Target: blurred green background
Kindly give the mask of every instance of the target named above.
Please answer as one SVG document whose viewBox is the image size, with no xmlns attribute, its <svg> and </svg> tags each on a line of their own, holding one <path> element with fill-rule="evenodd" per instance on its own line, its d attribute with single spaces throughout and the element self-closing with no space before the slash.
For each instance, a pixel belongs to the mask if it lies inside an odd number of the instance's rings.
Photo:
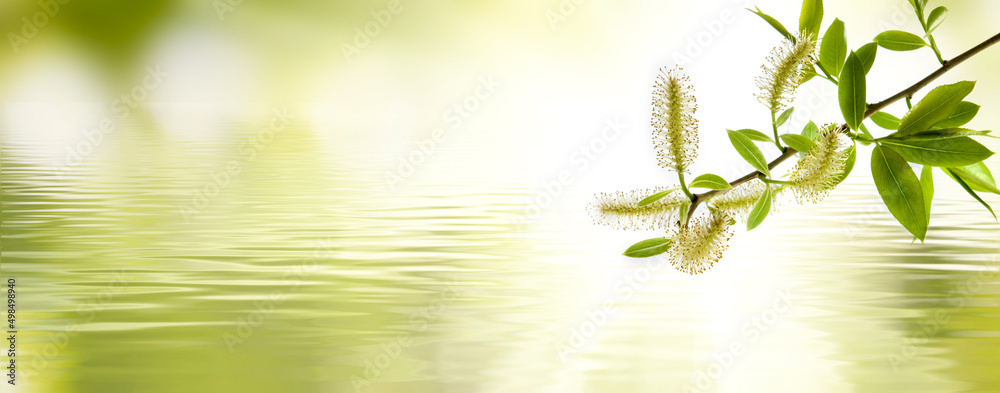
<svg viewBox="0 0 1000 393">
<path fill-rule="evenodd" d="M 3 279 L 16 278 L 19 292 L 18 385 L 4 392 L 299 392 L 910 391 L 995 391 L 1000 384 L 1000 228 L 985 210 L 940 173 L 927 243 L 917 246 L 882 206 L 864 164 L 822 204 L 799 206 L 790 200 L 757 231 L 737 234 L 721 263 L 703 275 L 689 278 L 655 258 L 648 263 L 618 256 L 621 249 L 652 234 L 619 232 L 592 225 L 584 209 L 594 193 L 671 184 L 674 180 L 656 166 L 648 127 L 650 91 L 658 68 L 681 62 L 696 87 L 702 133 L 700 159 L 692 170 L 733 178 L 746 172 L 725 137 L 725 128 L 768 128 L 769 114 L 753 98 L 759 67 L 781 36 L 743 8 L 756 6 L 794 27 L 800 5 L 793 1 L 352 1 L 102 0 L 2 1 L 0 27 L 7 40 L 0 52 L 0 175 Z M 906 1 L 828 1 L 824 29 L 836 16 L 846 23 L 850 48 L 858 48 L 884 29 L 919 30 Z M 1000 2 L 970 0 L 947 3 L 952 12 L 934 36 L 947 59 L 997 33 Z M 938 81 L 979 80 L 969 99 L 984 106 L 969 128 L 997 129 L 1000 49 L 994 47 Z M 888 97 L 937 68 L 930 49 L 903 53 L 880 51 L 869 81 L 869 97 Z M 835 90 L 817 80 L 802 86 L 789 130 L 839 119 Z"/>
</svg>

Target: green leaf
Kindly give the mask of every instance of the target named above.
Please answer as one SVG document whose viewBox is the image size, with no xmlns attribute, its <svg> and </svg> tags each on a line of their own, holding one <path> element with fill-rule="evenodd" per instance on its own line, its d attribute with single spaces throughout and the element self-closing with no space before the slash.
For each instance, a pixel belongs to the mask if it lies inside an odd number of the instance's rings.
<svg viewBox="0 0 1000 393">
<path fill-rule="evenodd" d="M 866 83 L 864 70 L 861 61 L 854 51 L 848 57 L 845 65 L 840 75 L 838 93 L 841 110 L 847 124 L 853 130 L 857 130 L 864 118 L 864 114 L 867 108 L 866 99 Z"/>
<path fill-rule="evenodd" d="M 922 170 L 920 177 L 920 180 L 922 191 L 924 198 L 925 212 L 928 218 L 928 222 L 929 222 L 932 200 L 935 193 L 933 179 L 933 167 L 925 165 Z"/>
<path fill-rule="evenodd" d="M 856 53 L 861 60 L 865 70 L 866 75 L 870 71 L 874 64 L 876 58 L 878 45 L 873 42 L 864 45 L 859 48 Z"/>
<path fill-rule="evenodd" d="M 673 243 L 673 239 L 669 238 L 654 238 L 641 241 L 629 247 L 623 254 L 623 255 L 634 258 L 646 258 L 662 254 L 668 250 Z"/>
<path fill-rule="evenodd" d="M 820 57 L 819 61 L 823 68 L 833 75 L 839 75 L 843 67 L 847 54 L 847 46 L 844 23 L 837 18 L 829 27 L 823 37 L 820 50 Z"/>
<path fill-rule="evenodd" d="M 649 196 L 640 201 L 637 205 L 638 207 L 642 207 L 653 203 L 663 198 L 673 192 L 679 189 L 681 187 L 677 187 L 659 192 Z"/>
<path fill-rule="evenodd" d="M 966 182 L 964 177 L 960 175 L 956 168 L 943 168 L 944 171 L 963 187 L 964 190 L 972 196 L 990 211 L 996 220 L 997 218 L 995 213 L 989 204 L 982 199 L 979 195 L 975 193 L 970 184 Z"/>
<path fill-rule="evenodd" d="M 920 182 L 910 165 L 897 153 L 881 146 L 875 146 L 872 155 L 871 167 L 873 179 L 880 195 L 891 214 L 912 234 L 922 241 L 925 237 L 928 224 L 927 216 L 924 210 L 924 199 Z"/>
<path fill-rule="evenodd" d="M 932 90 L 922 99 L 901 119 L 898 134 L 905 135 L 929 130 L 934 126 L 954 114 L 962 101 L 974 88 L 976 83 L 971 81 L 965 81 L 952 84 L 939 86 Z"/>
<path fill-rule="evenodd" d="M 809 121 L 802 131 L 801 135 L 806 137 L 814 141 L 818 140 L 820 136 L 820 131 L 817 125 L 813 121 Z"/>
<path fill-rule="evenodd" d="M 971 165 L 980 162 L 993 155 L 994 153 L 981 144 L 966 135 L 961 137 L 933 140 L 915 140 L 891 138 L 882 138 L 879 142 L 900 154 L 906 161 L 918 164 L 942 167 L 957 167 Z"/>
<path fill-rule="evenodd" d="M 926 34 L 929 35 L 944 21 L 948 13 L 948 9 L 943 6 L 939 6 L 932 10 L 927 19 L 927 27 L 925 30 Z"/>
<path fill-rule="evenodd" d="M 971 102 L 963 101 L 958 104 L 956 111 L 952 115 L 933 126 L 932 129 L 943 129 L 960 127 L 971 121 L 978 113 L 980 106 Z"/>
<path fill-rule="evenodd" d="M 988 192 L 1000 194 L 1000 189 L 997 188 L 996 182 L 985 163 L 980 162 L 975 164 L 959 168 L 950 168 L 954 174 L 958 174 L 960 178 L 970 185 L 972 189 L 983 192 Z"/>
<path fill-rule="evenodd" d="M 730 184 L 723 178 L 714 174 L 704 174 L 695 178 L 688 186 L 692 188 L 705 188 L 717 190 L 721 190 L 730 188 Z"/>
<path fill-rule="evenodd" d="M 776 126 L 780 127 L 781 126 L 787 122 L 790 118 L 794 111 L 794 107 L 790 107 L 784 111 L 780 114 L 776 121 Z"/>
<path fill-rule="evenodd" d="M 883 139 L 892 139 L 916 141 L 928 141 L 955 138 L 966 136 L 986 136 L 992 131 L 988 130 L 984 130 L 980 131 L 962 128 L 952 128 L 948 129 L 943 129 L 920 132 L 904 136 L 894 136 L 895 133 Z"/>
<path fill-rule="evenodd" d="M 880 33 L 876 36 L 873 41 L 885 49 L 896 51 L 907 51 L 919 49 L 927 45 L 925 41 L 920 37 L 911 33 L 897 30 L 891 30 Z"/>
<path fill-rule="evenodd" d="M 755 204 L 750 213 L 747 220 L 747 231 L 752 230 L 761 224 L 770 212 L 772 203 L 772 191 L 770 185 L 766 185 L 766 188 Z"/>
<path fill-rule="evenodd" d="M 872 115 L 870 118 L 875 124 L 884 129 L 891 130 L 895 130 L 899 128 L 900 119 L 888 113 L 879 111 Z"/>
<path fill-rule="evenodd" d="M 750 139 L 755 141 L 775 143 L 773 139 L 767 135 L 759 131 L 751 129 L 742 129 L 736 131 L 746 136 Z"/>
<path fill-rule="evenodd" d="M 805 31 L 813 40 L 818 39 L 824 12 L 822 0 L 804 0 L 802 6 L 799 22 L 799 31 Z"/>
<path fill-rule="evenodd" d="M 742 134 L 731 130 L 727 130 L 729 138 L 731 142 L 741 156 L 750 164 L 759 171 L 769 177 L 771 176 L 764 156 L 758 147 L 746 136 Z"/>
<path fill-rule="evenodd" d="M 787 144 L 787 145 L 796 150 L 803 153 L 807 152 L 812 149 L 816 145 L 814 141 L 808 138 L 801 135 L 795 134 L 784 134 L 779 137 Z"/>
<path fill-rule="evenodd" d="M 926 217 L 928 218 L 928 226 L 930 218 L 932 200 L 934 195 L 933 172 L 933 167 L 925 165 L 921 171 L 920 180 L 921 187 L 924 198 L 924 204 Z M 915 236 L 914 242 L 917 240 Z"/>
<path fill-rule="evenodd" d="M 868 141 L 874 141 L 875 139 L 873 135 L 867 130 L 866 126 L 863 123 L 858 126 Z M 860 140 L 864 143 L 865 141 L 862 139 L 858 139 Z M 868 144 L 867 142 L 866 145 Z"/>
<path fill-rule="evenodd" d="M 690 199 L 684 199 L 679 209 L 680 222 L 687 222 L 691 203 L 692 203 Z"/>
<path fill-rule="evenodd" d="M 795 41 L 795 37 L 778 21 L 774 18 L 764 13 L 758 8 L 756 10 L 746 9 L 754 13 L 763 19 L 777 31 L 781 34 L 786 38 L 793 42 Z"/>
<path fill-rule="evenodd" d="M 834 184 L 838 185 L 844 181 L 850 174 L 854 168 L 856 163 L 857 155 L 857 150 L 855 146 L 852 146 L 845 150 L 848 155 L 843 172 L 835 177 Z"/>
</svg>

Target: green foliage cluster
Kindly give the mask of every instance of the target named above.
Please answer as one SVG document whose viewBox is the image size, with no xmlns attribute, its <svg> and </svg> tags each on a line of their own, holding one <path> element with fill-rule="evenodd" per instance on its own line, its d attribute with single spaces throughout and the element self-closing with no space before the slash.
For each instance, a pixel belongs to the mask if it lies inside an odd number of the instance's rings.
<svg viewBox="0 0 1000 393">
<path fill-rule="evenodd" d="M 675 168 L 681 185 L 637 200 L 616 200 L 617 205 L 594 207 L 599 215 L 607 209 L 636 210 L 652 204 L 676 210 L 676 224 L 667 237 L 643 240 L 624 252 L 629 257 L 648 257 L 683 249 L 671 255 L 671 263 L 680 270 L 695 274 L 709 268 L 714 261 L 684 261 L 695 248 L 699 256 L 722 254 L 708 248 L 724 248 L 719 239 L 728 239 L 724 232 L 742 212 L 748 231 L 760 226 L 771 212 L 777 195 L 790 190 L 802 199 L 819 200 L 853 171 L 859 146 L 872 146 L 871 172 L 876 187 L 891 215 L 918 240 L 925 241 L 934 193 L 933 167 L 946 174 L 996 217 L 992 209 L 978 193 L 1000 193 L 984 160 L 995 154 L 973 138 L 990 136 L 990 131 L 962 128 L 978 114 L 979 105 L 965 100 L 976 85 L 972 80 L 937 86 L 913 105 L 912 94 L 958 63 L 1000 40 L 1000 34 L 949 63 L 942 57 L 933 35 L 949 13 L 943 5 L 926 12 L 927 0 L 909 0 L 923 30 L 920 35 L 898 30 L 880 32 L 871 41 L 851 50 L 846 38 L 844 22 L 835 18 L 823 32 L 823 0 L 803 0 L 797 34 L 792 34 L 781 22 L 758 9 L 752 11 L 782 35 L 784 42 L 772 54 L 764 76 L 758 79 L 761 101 L 771 112 L 773 136 L 750 128 L 726 131 L 735 151 L 757 171 L 730 183 L 716 174 L 703 174 L 685 183 L 683 168 Z M 932 50 L 943 68 L 899 95 L 876 104 L 868 104 L 868 76 L 880 49 L 894 51 Z M 795 112 L 789 98 L 799 84 L 817 77 L 837 86 L 843 123 L 819 127 L 812 121 L 799 133 L 779 134 L 778 130 Z M 695 108 L 654 97 L 654 111 L 685 111 L 693 119 Z M 709 209 L 711 226 L 690 229 L 691 217 L 701 203 Z M 778 163 L 797 155 L 799 161 L 786 181 L 775 177 L 773 172 Z M 900 117 L 881 110 L 901 97 L 906 99 L 908 111 Z M 698 131 L 671 127 L 670 121 L 660 121 L 653 135 Z M 688 81 L 675 70 L 660 78 L 659 87 Z M 777 147 L 782 156 L 769 163 L 760 145 Z M 699 241 L 686 232 L 699 232 L 707 237 L 705 244 L 678 244 L 682 241 Z M 875 136 L 866 125 L 866 120 L 887 131 L 884 136 Z M 666 143 L 657 149 L 691 149 Z M 923 165 L 919 177 L 910 164 Z M 709 190 L 697 195 L 687 190 L 700 188 Z"/>
</svg>

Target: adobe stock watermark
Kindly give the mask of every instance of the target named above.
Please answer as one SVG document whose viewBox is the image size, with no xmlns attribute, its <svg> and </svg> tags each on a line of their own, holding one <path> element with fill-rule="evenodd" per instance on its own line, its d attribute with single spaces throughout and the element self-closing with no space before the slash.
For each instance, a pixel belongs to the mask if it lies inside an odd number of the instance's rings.
<svg viewBox="0 0 1000 393">
<path fill-rule="evenodd" d="M 684 50 L 675 52 L 672 57 L 673 62 L 680 67 L 685 67 L 695 62 L 711 46 L 723 35 L 729 26 L 737 21 L 739 16 L 746 12 L 745 8 L 752 7 L 752 1 L 748 0 L 732 0 L 731 2 L 738 7 L 727 6 L 718 11 L 715 16 L 701 21 L 702 29 L 697 32 L 686 37 Z"/>
<path fill-rule="evenodd" d="M 180 206 L 179 212 L 186 222 L 190 223 L 193 217 L 199 214 L 210 205 L 212 201 L 222 193 L 242 171 L 247 164 L 255 160 L 259 153 L 263 152 L 276 136 L 286 129 L 293 119 L 298 118 L 291 114 L 284 108 L 274 108 L 272 116 L 268 122 L 268 126 L 262 128 L 256 133 L 249 136 L 238 147 L 239 158 L 230 159 L 225 166 L 211 173 L 208 180 L 194 190 L 189 201 Z"/>
<path fill-rule="evenodd" d="M 667 258 L 663 255 L 653 258 L 647 258 L 644 265 L 627 274 L 615 282 L 614 287 L 615 294 L 606 299 L 586 312 L 585 319 L 572 327 L 565 342 L 558 345 L 557 350 L 560 359 L 564 362 L 570 361 L 571 356 L 582 350 L 587 344 L 597 336 L 600 331 L 617 311 L 618 304 L 627 301 L 649 281 L 654 273 L 667 265 Z"/>
<path fill-rule="evenodd" d="M 399 157 L 395 170 L 389 172 L 384 175 L 387 186 L 391 191 L 395 191 L 397 186 L 415 173 L 418 168 L 423 164 L 436 152 L 438 148 L 447 138 L 449 133 L 458 130 L 464 123 L 468 119 L 481 108 L 484 102 L 494 95 L 496 90 L 502 83 L 494 80 L 492 76 L 479 78 L 479 84 L 474 88 L 473 92 L 452 105 L 443 113 L 444 126 L 435 128 L 429 137 L 417 141 L 415 147 L 408 153 Z"/>
<path fill-rule="evenodd" d="M 61 331 L 49 333 L 48 342 L 40 346 L 38 352 L 28 354 L 24 359 L 30 359 L 27 369 L 19 371 L 20 377 L 26 381 L 35 375 L 39 374 L 49 367 L 51 361 L 55 361 L 67 347 L 73 338 L 77 337 L 82 332 L 82 327 L 94 321 L 99 313 L 105 310 L 113 300 L 115 296 L 122 292 L 128 285 L 129 280 L 124 269 L 115 273 L 112 280 L 97 293 L 88 297 L 76 307 L 76 316 L 83 320 L 64 326 Z"/>
<path fill-rule="evenodd" d="M 563 23 L 578 10 L 578 7 L 591 0 L 559 0 L 555 6 L 555 7 L 545 10 L 545 16 L 549 24 L 552 31 L 557 30 L 558 26 Z"/>
<path fill-rule="evenodd" d="M 622 134 L 627 126 L 616 117 L 605 119 L 604 125 L 597 134 L 588 141 L 578 147 L 569 155 L 567 167 L 558 171 L 554 177 L 542 184 L 542 191 L 532 197 L 528 198 L 527 205 L 523 213 L 514 215 L 509 218 L 520 230 L 525 225 L 539 218 L 547 208 L 551 206 L 577 179 L 581 175 L 587 171 L 600 155 L 606 152 L 609 148 Z"/>
<path fill-rule="evenodd" d="M 951 316 L 955 309 L 960 309 L 966 306 L 971 297 L 982 292 L 984 285 L 996 281 L 1000 278 L 1000 260 L 994 255 L 980 271 L 968 279 L 948 294 L 946 300 L 952 307 L 948 308 L 939 308 L 932 314 L 915 323 L 920 329 L 900 339 L 899 348 L 895 351 L 886 354 L 886 359 L 892 368 L 894 372 L 899 372 L 901 367 L 906 365 L 923 352 L 925 344 L 940 333 L 941 329 L 951 321 Z"/>
<path fill-rule="evenodd" d="M 41 29 L 45 28 L 51 20 L 57 16 L 61 10 L 63 5 L 67 4 L 72 0 L 42 0 L 37 2 L 38 8 L 30 17 L 26 16 L 21 18 L 21 27 L 20 32 L 8 32 L 7 37 L 15 54 L 19 54 L 21 46 L 25 45 L 39 33 Z"/>
<path fill-rule="evenodd" d="M 318 242 L 314 248 L 312 255 L 288 270 L 282 275 L 281 280 L 286 283 L 284 287 L 272 290 L 267 297 L 252 302 L 254 309 L 243 316 L 237 318 L 236 323 L 232 331 L 223 333 L 221 337 L 230 354 L 234 354 L 238 346 L 243 344 L 250 339 L 257 329 L 275 312 L 276 308 L 286 301 L 289 295 L 298 290 L 303 284 L 307 278 L 319 270 L 320 261 L 327 260 L 333 258 L 334 242 L 328 238 Z"/>
<path fill-rule="evenodd" d="M 461 296 L 458 283 L 453 280 L 431 303 L 416 310 L 409 317 L 410 327 L 392 338 L 384 341 L 378 346 L 378 353 L 365 359 L 362 375 L 352 374 L 350 378 L 355 392 L 359 393 L 377 381 L 395 360 L 399 358 L 406 349 L 414 344 L 413 335 L 424 331 L 446 311 L 447 307 Z"/>
<path fill-rule="evenodd" d="M 718 381 L 736 362 L 739 358 L 746 354 L 747 347 L 757 341 L 780 320 L 780 316 L 787 312 L 794 304 L 789 288 L 778 291 L 770 306 L 762 310 L 741 326 L 741 334 L 740 338 L 735 339 L 724 349 L 713 354 L 711 362 L 702 369 L 694 374 L 692 381 L 684 386 L 683 391 L 687 393 L 714 391 L 714 387 Z"/>
<path fill-rule="evenodd" d="M 115 132 L 117 123 L 128 118 L 133 110 L 148 98 L 149 94 L 158 88 L 169 75 L 157 64 L 156 66 L 147 66 L 141 83 L 136 85 L 126 92 L 120 94 L 116 99 L 111 102 L 112 116 L 105 117 L 98 121 L 97 126 L 83 131 L 84 137 L 74 144 L 67 146 L 65 159 L 52 165 L 61 179 L 65 173 L 73 170 L 78 166 L 104 142 L 107 136 Z"/>
<path fill-rule="evenodd" d="M 411 2 L 413 0 L 389 0 L 384 8 L 371 11 L 371 19 L 362 26 L 354 27 L 354 34 L 351 41 L 342 42 L 340 46 L 342 52 L 346 60 L 350 62 L 365 49 L 371 44 L 373 40 L 383 32 L 393 20 L 394 16 L 402 13 L 405 8 L 404 4 Z"/>
<path fill-rule="evenodd" d="M 243 0 L 213 0 L 212 4 L 215 11 L 220 21 L 224 23 L 226 14 L 234 11 L 236 7 L 237 7 L 243 3 Z"/>
</svg>

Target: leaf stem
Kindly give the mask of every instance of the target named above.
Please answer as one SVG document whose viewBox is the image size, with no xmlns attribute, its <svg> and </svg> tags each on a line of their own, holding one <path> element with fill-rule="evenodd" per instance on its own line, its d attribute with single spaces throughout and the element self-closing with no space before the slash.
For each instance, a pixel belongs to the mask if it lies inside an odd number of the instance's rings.
<svg viewBox="0 0 1000 393">
<path fill-rule="evenodd" d="M 781 143 L 778 133 L 776 115 L 774 110 L 771 110 L 771 121 L 774 135 L 774 139 L 775 143 L 779 150 L 785 150 Z"/>
<path fill-rule="evenodd" d="M 959 64 L 965 61 L 1000 41 L 1000 32 L 972 48 L 950 60 L 944 61 L 941 67 L 937 70 L 913 85 L 882 101 L 870 105 L 864 115 L 863 120 L 901 99 L 908 98 Z M 757 178 L 760 172 L 755 171 L 729 183 L 731 187 L 724 190 L 713 190 L 703 193 L 694 195 L 684 223 L 685 227 L 700 204 L 734 189 L 737 186 Z M 769 171 L 799 153 L 794 149 L 789 147 L 784 149 L 782 155 L 768 164 Z M 847 126 L 842 124 L 839 128 L 840 132 L 847 132 Z M 774 130 L 777 137 L 776 125 Z M 772 124 L 777 123 L 772 120 Z M 774 118 L 774 112 L 771 117 Z"/>
<path fill-rule="evenodd" d="M 823 73 L 824 74 L 826 79 L 839 86 L 839 82 L 832 75 L 818 62 L 815 63 Z"/>
<path fill-rule="evenodd" d="M 678 175 L 681 189 L 682 189 L 686 196 L 693 201 L 694 201 L 695 197 L 689 190 L 686 184 L 683 171 L 677 171 Z"/>
</svg>

